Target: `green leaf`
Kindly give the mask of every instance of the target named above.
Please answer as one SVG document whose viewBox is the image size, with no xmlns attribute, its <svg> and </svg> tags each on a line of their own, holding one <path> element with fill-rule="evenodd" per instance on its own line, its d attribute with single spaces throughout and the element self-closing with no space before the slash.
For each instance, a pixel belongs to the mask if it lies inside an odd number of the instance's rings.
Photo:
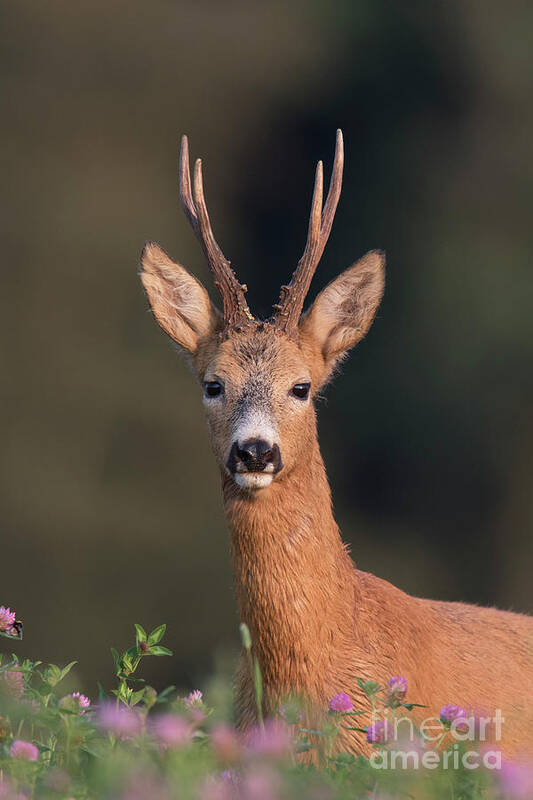
<svg viewBox="0 0 533 800">
<path fill-rule="evenodd" d="M 294 747 L 294 751 L 297 753 L 302 753 L 307 752 L 316 747 L 309 742 L 305 740 L 302 741 L 297 743 Z"/>
<path fill-rule="evenodd" d="M 104 689 L 102 685 L 99 681 L 97 681 L 98 691 L 98 697 L 99 701 L 103 701 L 106 700 L 107 696 Z"/>
<path fill-rule="evenodd" d="M 60 671 L 60 674 L 59 681 L 64 679 L 66 676 L 77 663 L 77 661 L 72 661 Z"/>
<path fill-rule="evenodd" d="M 127 686 L 125 682 L 120 684 L 117 694 L 118 698 L 122 701 L 127 704 L 129 701 L 133 693 L 133 690 Z"/>
<path fill-rule="evenodd" d="M 370 698 L 379 692 L 381 688 L 379 684 L 371 680 L 365 681 L 357 677 L 357 682 L 359 686 L 368 697 Z"/>
<path fill-rule="evenodd" d="M 148 637 L 147 636 L 146 632 L 143 627 L 139 624 L 135 623 L 136 637 L 137 644 L 140 642 L 146 642 Z"/>
<path fill-rule="evenodd" d="M 151 647 L 148 655 L 161 656 L 174 656 L 173 652 L 167 648 L 162 646 L 157 645 Z"/>
<path fill-rule="evenodd" d="M 262 704 L 263 690 L 262 677 L 260 667 L 258 660 L 254 657 L 254 685 L 257 708 L 261 708 Z"/>
<path fill-rule="evenodd" d="M 170 695 L 176 688 L 175 686 L 171 685 L 159 693 L 157 697 L 157 703 L 164 702 L 166 702 L 168 695 Z"/>
<path fill-rule="evenodd" d="M 248 627 L 245 623 L 241 623 L 239 627 L 241 636 L 242 643 L 244 648 L 250 652 L 252 645 L 251 635 Z"/>
<path fill-rule="evenodd" d="M 148 645 L 150 646 L 158 644 L 164 636 L 166 629 L 166 624 L 162 624 L 156 628 L 152 631 L 148 638 Z"/>
<path fill-rule="evenodd" d="M 340 766 L 349 766 L 355 762 L 355 757 L 352 753 L 341 752 L 336 755 L 334 759 L 332 759 L 333 763 L 334 763 Z"/>
<path fill-rule="evenodd" d="M 123 657 L 125 656 L 129 658 L 132 662 L 138 655 L 138 649 L 137 645 L 133 646 L 127 650 Z"/>
<path fill-rule="evenodd" d="M 96 740 L 89 744 L 85 743 L 81 745 L 80 749 L 88 754 L 93 757 L 100 759 L 104 757 L 109 751 L 109 747 L 105 741 Z"/>
<path fill-rule="evenodd" d="M 61 671 L 58 666 L 54 664 L 50 664 L 45 671 L 45 679 L 51 686 L 55 686 L 61 678 Z"/>
<path fill-rule="evenodd" d="M 117 650 L 113 647 L 111 647 L 111 652 L 113 659 L 115 670 L 117 672 L 118 672 L 120 664 L 120 658 Z"/>
<path fill-rule="evenodd" d="M 130 697 L 130 706 L 134 706 L 140 702 L 143 698 L 145 693 L 145 689 L 143 687 L 143 689 L 136 691 L 138 692 L 133 692 Z"/>
</svg>

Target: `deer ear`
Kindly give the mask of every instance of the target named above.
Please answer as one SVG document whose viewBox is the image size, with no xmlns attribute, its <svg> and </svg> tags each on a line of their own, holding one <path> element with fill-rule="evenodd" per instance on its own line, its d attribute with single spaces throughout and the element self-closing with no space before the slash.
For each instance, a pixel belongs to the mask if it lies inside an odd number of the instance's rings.
<svg viewBox="0 0 533 800">
<path fill-rule="evenodd" d="M 382 297 L 384 286 L 385 255 L 380 251 L 370 251 L 351 267 L 346 270 L 321 291 L 310 308 L 302 317 L 300 323 L 300 339 L 315 352 L 319 350 L 323 358 L 327 376 L 342 357 L 365 336 L 371 325 Z"/>
<path fill-rule="evenodd" d="M 196 352 L 200 340 L 207 338 L 221 327 L 221 314 L 213 305 L 204 286 L 183 267 L 173 261 L 156 243 L 147 242 L 141 256 L 141 278 L 156 320 L 164 331 L 182 348 L 192 355 Z"/>
</svg>

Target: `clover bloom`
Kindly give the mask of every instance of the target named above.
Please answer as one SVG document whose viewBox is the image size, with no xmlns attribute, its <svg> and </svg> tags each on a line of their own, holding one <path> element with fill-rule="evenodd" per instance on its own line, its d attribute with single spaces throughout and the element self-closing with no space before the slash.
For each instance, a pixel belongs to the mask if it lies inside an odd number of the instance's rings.
<svg viewBox="0 0 533 800">
<path fill-rule="evenodd" d="M 2 673 L 4 682 L 7 689 L 8 693 L 17 699 L 21 698 L 24 692 L 24 677 L 22 671 L 18 670 L 10 670 Z"/>
<path fill-rule="evenodd" d="M 220 723 L 212 727 L 210 740 L 212 748 L 217 758 L 224 762 L 229 763 L 237 762 L 240 758 L 241 754 L 241 744 L 238 736 L 235 730 L 230 726 L 225 723 Z"/>
<path fill-rule="evenodd" d="M 440 711 L 440 718 L 441 722 L 445 725 L 451 725 L 454 721 L 459 720 L 464 720 L 466 716 L 466 712 L 465 709 L 454 704 L 449 704 L 442 707 Z"/>
<path fill-rule="evenodd" d="M 60 700 L 60 706 L 72 711 L 76 711 L 80 714 L 85 714 L 86 710 L 90 707 L 90 699 L 79 691 L 68 695 Z"/>
<path fill-rule="evenodd" d="M 368 726 L 366 730 L 366 736 L 368 743 L 375 744 L 383 743 L 387 740 L 389 731 L 387 721 L 381 720 L 377 720 L 377 721 Z"/>
<path fill-rule="evenodd" d="M 278 800 L 280 796 L 281 780 L 278 773 L 260 764 L 254 766 L 243 776 L 240 788 L 241 792 L 238 796 L 252 800 Z"/>
<path fill-rule="evenodd" d="M 289 728 L 279 720 L 270 719 L 266 721 L 263 728 L 257 727 L 253 729 L 247 739 L 247 745 L 250 754 L 275 758 L 284 758 L 290 753 L 291 739 Z"/>
<path fill-rule="evenodd" d="M 190 719 L 197 725 L 201 724 L 206 719 L 206 709 L 203 698 L 203 693 L 199 690 L 194 690 L 187 696 L 182 699 L 182 702 L 189 715 Z"/>
<path fill-rule="evenodd" d="M 407 680 L 404 676 L 394 675 L 387 683 L 387 704 L 393 707 L 398 706 L 402 701 L 406 695 L 407 691 Z"/>
<path fill-rule="evenodd" d="M 203 706 L 203 695 L 202 691 L 198 690 L 194 690 L 184 699 L 184 703 L 187 709 L 202 708 Z"/>
<path fill-rule="evenodd" d="M 4 779 L 0 778 L 0 796 L 1 800 L 27 800 L 27 795 L 17 792 L 8 779 L 4 777 Z"/>
<path fill-rule="evenodd" d="M 507 761 L 502 764 L 499 774 L 499 779 L 501 787 L 506 797 L 510 797 L 514 800 L 529 800 L 533 795 L 533 765 Z"/>
<path fill-rule="evenodd" d="M 38 750 L 36 746 L 31 743 L 20 740 L 15 740 L 11 746 L 9 751 L 12 758 L 30 761 L 36 761 L 38 758 Z"/>
<path fill-rule="evenodd" d="M 334 696 L 329 702 L 329 709 L 334 712 L 344 713 L 347 712 L 352 711 L 354 707 L 352 702 L 347 694 L 341 692 Z"/>
<path fill-rule="evenodd" d="M 169 713 L 165 713 L 157 716 L 152 723 L 152 732 L 159 745 L 166 748 L 180 749 L 190 743 L 191 737 L 191 728 L 189 723 L 184 717 Z"/>
<path fill-rule="evenodd" d="M 134 711 L 127 707 L 122 705 L 117 708 L 114 703 L 107 703 L 100 708 L 98 714 L 98 721 L 101 728 L 111 733 L 118 738 L 123 739 L 131 738 L 139 734 L 141 727 L 141 721 L 139 715 Z"/>
<path fill-rule="evenodd" d="M 10 630 L 15 622 L 16 616 L 15 612 L 11 612 L 10 608 L 5 608 L 4 606 L 0 606 L 0 631 L 6 631 Z"/>
</svg>

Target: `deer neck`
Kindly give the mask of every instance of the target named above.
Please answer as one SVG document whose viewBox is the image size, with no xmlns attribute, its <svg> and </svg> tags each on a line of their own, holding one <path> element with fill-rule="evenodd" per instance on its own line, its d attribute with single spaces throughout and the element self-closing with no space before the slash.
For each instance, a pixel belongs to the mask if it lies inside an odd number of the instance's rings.
<svg viewBox="0 0 533 800">
<path fill-rule="evenodd" d="M 229 477 L 223 477 L 224 504 L 231 535 L 231 548 L 237 604 L 241 620 L 248 625 L 266 684 L 277 684 L 280 692 L 296 688 L 313 691 L 306 683 L 307 672 L 320 674 L 320 662 L 331 650 L 331 637 L 339 627 L 339 620 L 353 615 L 356 587 L 354 566 L 342 542 L 332 511 L 330 490 L 314 427 L 308 450 L 295 468 L 288 474 L 273 482 L 268 489 L 253 493 L 245 493 L 237 489 Z"/>
</svg>

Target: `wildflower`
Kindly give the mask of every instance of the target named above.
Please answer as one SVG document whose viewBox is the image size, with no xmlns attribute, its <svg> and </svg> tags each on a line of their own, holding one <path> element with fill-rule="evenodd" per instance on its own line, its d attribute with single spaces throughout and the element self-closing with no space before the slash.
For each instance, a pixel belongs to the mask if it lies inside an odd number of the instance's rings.
<svg viewBox="0 0 533 800">
<path fill-rule="evenodd" d="M 9 670 L 2 673 L 5 686 L 9 694 L 15 698 L 20 699 L 24 692 L 24 676 L 22 671 L 18 670 Z"/>
<path fill-rule="evenodd" d="M 514 800 L 529 800 L 533 795 L 533 765 L 509 761 L 503 763 L 499 775 L 500 784 L 504 794 Z"/>
<path fill-rule="evenodd" d="M 257 727 L 250 732 L 247 743 L 249 751 L 253 755 L 265 756 L 275 758 L 284 758 L 290 753 L 291 739 L 289 728 L 278 720 L 271 719 L 266 721 L 263 728 Z"/>
<path fill-rule="evenodd" d="M 27 800 L 27 796 L 21 793 L 17 793 L 7 778 L 0 778 L 0 800 Z"/>
<path fill-rule="evenodd" d="M 30 761 L 36 761 L 38 758 L 38 750 L 36 746 L 31 743 L 20 740 L 15 740 L 11 746 L 9 751 L 12 758 Z"/>
<path fill-rule="evenodd" d="M 189 723 L 184 717 L 169 713 L 165 713 L 157 716 L 152 723 L 152 732 L 159 745 L 165 748 L 179 749 L 189 744 L 191 739 L 191 728 Z"/>
<path fill-rule="evenodd" d="M 108 703 L 99 708 L 98 721 L 101 728 L 111 733 L 118 738 L 123 739 L 129 739 L 139 734 L 141 727 L 141 721 L 139 715 L 131 709 L 122 705 L 117 707 L 112 703 Z"/>
<path fill-rule="evenodd" d="M 368 742 L 372 744 L 380 744 L 386 742 L 389 734 L 388 724 L 387 721 L 381 720 L 377 720 L 377 721 L 368 726 L 366 730 L 366 737 Z"/>
<path fill-rule="evenodd" d="M 334 712 L 345 713 L 353 710 L 354 706 L 347 694 L 341 692 L 334 696 L 329 702 L 329 709 Z"/>
<path fill-rule="evenodd" d="M 59 705 L 63 708 L 81 714 L 85 714 L 86 710 L 90 707 L 90 699 L 79 691 L 68 695 L 61 699 Z"/>
<path fill-rule="evenodd" d="M 207 710 L 203 698 L 203 693 L 199 690 L 194 690 L 181 700 L 182 709 L 184 707 L 187 712 L 189 717 L 196 725 L 200 725 L 205 719 Z"/>
<path fill-rule="evenodd" d="M 185 707 L 188 709 L 203 708 L 204 704 L 203 699 L 203 692 L 199 690 L 195 690 L 189 693 L 189 694 L 184 700 Z"/>
<path fill-rule="evenodd" d="M 449 704 L 442 707 L 440 711 L 440 719 L 443 724 L 450 727 L 452 723 L 457 720 L 461 720 L 465 719 L 466 715 L 465 709 L 454 704 Z"/>
<path fill-rule="evenodd" d="M 280 775 L 265 767 L 257 765 L 248 772 L 243 778 L 241 788 L 242 797 L 248 800 L 277 800 L 280 796 Z"/>
<path fill-rule="evenodd" d="M 404 676 L 394 675 L 387 683 L 387 697 L 386 704 L 394 708 L 398 706 L 406 696 L 407 690 L 407 680 Z"/>
<path fill-rule="evenodd" d="M 241 753 L 241 745 L 236 731 L 231 727 L 223 722 L 214 726 L 211 732 L 211 746 L 216 756 L 222 761 L 229 763 L 233 763 L 239 760 Z"/>
<path fill-rule="evenodd" d="M 142 654 L 148 654 L 150 650 L 150 648 L 147 642 L 143 641 L 141 641 L 138 646 Z"/>
<path fill-rule="evenodd" d="M 12 627 L 15 622 L 16 618 L 15 612 L 11 612 L 10 608 L 5 608 L 4 606 L 0 606 L 0 632 L 9 631 Z"/>
</svg>

